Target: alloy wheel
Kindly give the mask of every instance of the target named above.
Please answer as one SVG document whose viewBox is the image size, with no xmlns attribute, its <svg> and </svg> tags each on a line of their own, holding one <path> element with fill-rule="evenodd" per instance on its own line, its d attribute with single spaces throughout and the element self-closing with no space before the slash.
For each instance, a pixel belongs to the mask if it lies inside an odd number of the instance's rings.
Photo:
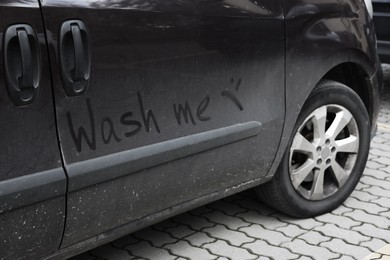
<svg viewBox="0 0 390 260">
<path fill-rule="evenodd" d="M 297 192 L 306 199 L 315 201 L 322 200 L 334 194 L 346 183 L 355 165 L 359 147 L 359 133 L 357 124 L 351 113 L 347 109 L 339 105 L 331 104 L 319 107 L 309 115 L 298 129 L 295 135 L 290 149 L 289 160 L 289 174 L 292 185 Z"/>
</svg>

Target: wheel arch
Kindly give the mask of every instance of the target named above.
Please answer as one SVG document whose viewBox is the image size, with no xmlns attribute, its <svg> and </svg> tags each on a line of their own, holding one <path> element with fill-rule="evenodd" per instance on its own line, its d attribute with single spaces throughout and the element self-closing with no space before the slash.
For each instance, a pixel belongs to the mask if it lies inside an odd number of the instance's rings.
<svg viewBox="0 0 390 260">
<path fill-rule="evenodd" d="M 370 78 L 368 74 L 359 64 L 352 62 L 346 62 L 339 64 L 328 71 L 321 79 L 326 79 L 336 81 L 341 83 L 345 85 L 351 89 L 356 92 L 363 102 L 366 108 L 370 118 L 371 123 L 373 120 L 373 111 L 374 109 L 372 103 L 374 102 L 373 98 L 373 86 L 371 86 Z"/>
<path fill-rule="evenodd" d="M 302 87 L 302 93 L 293 93 L 293 103 L 295 103 L 294 109 L 286 109 L 285 122 L 281 140 L 277 154 L 267 176 L 270 177 L 276 172 L 284 153 L 291 135 L 294 125 L 303 106 L 310 94 L 321 80 L 325 79 L 337 81 L 347 86 L 356 92 L 362 100 L 365 105 L 369 115 L 370 123 L 375 122 L 379 111 L 378 105 L 380 101 L 380 87 L 381 77 L 377 73 L 380 63 L 373 61 L 361 50 L 350 49 L 341 51 L 335 53 L 324 60 L 317 66 L 322 70 L 311 74 L 306 79 L 306 83 Z M 293 80 L 293 84 L 288 82 L 289 78 L 286 76 L 286 88 L 302 83 L 302 79 L 297 80 Z M 286 108 L 290 106 L 289 101 L 289 90 L 286 89 Z M 372 134 L 375 133 L 375 125 L 373 125 L 371 130 Z M 295 92 L 290 90 L 290 93 Z"/>
</svg>

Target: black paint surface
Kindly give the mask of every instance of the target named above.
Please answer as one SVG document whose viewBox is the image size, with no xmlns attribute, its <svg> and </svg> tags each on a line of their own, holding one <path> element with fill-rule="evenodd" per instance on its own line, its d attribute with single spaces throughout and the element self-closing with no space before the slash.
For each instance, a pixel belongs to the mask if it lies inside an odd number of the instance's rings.
<svg viewBox="0 0 390 260">
<path fill-rule="evenodd" d="M 46 0 L 42 6 L 49 37 L 49 54 L 53 57 L 52 71 L 58 71 L 58 29 L 62 22 L 77 17 L 88 27 L 91 46 L 91 76 L 88 90 L 83 96 L 67 97 L 58 74 L 53 75 L 54 88 L 60 139 L 70 183 L 75 182 L 77 168 L 69 166 L 91 159 L 98 160 L 105 156 L 204 132 L 253 121 L 261 122 L 261 130 L 257 137 L 204 152 L 181 159 L 152 168 L 156 163 L 141 156 L 142 166 L 136 174 L 107 182 L 99 190 L 94 185 L 69 194 L 67 227 L 63 246 L 69 245 L 152 213 L 192 199 L 266 174 L 276 153 L 283 125 L 284 109 L 284 27 L 281 3 L 262 4 L 247 0 L 229 3 L 212 1 L 75 1 L 71 4 L 59 1 Z M 114 176 L 125 176 L 129 173 L 119 163 L 106 173 L 105 179 L 110 178 L 109 171 L 119 172 Z M 172 160 L 183 156 L 171 154 Z M 161 197 L 170 198 L 160 202 Z"/>
<path fill-rule="evenodd" d="M 3 0 L 0 5 L 0 36 L 10 24 L 28 23 L 36 30 L 42 59 L 41 78 L 37 99 L 32 105 L 15 107 L 9 99 L 4 79 L 3 59 L 0 67 L 0 187 L 7 187 L 0 190 L 0 238 L 0 258 L 37 258 L 56 252 L 53 256 L 60 258 L 93 247 L 168 216 L 267 181 L 274 173 L 284 152 L 297 117 L 307 97 L 318 82 L 324 77 L 349 84 L 365 102 L 374 129 L 378 111 L 381 80 L 380 64 L 376 53 L 374 28 L 362 1 L 354 0 L 124 0 L 41 0 L 41 11 L 37 0 Z M 90 53 L 91 68 L 86 92 L 78 96 L 68 96 L 64 90 L 59 57 L 59 35 L 62 22 L 76 19 L 83 22 L 88 30 Z M 68 175 L 69 193 L 65 202 L 66 183 L 60 152 Z M 64 63 L 71 67 L 71 59 Z"/>
<path fill-rule="evenodd" d="M 61 165 L 60 152 L 57 139 L 50 71 L 43 25 L 38 1 L 7 1 L 0 2 L 0 38 L 3 39 L 3 34 L 8 26 L 21 23 L 28 24 L 32 26 L 36 32 L 39 42 L 40 55 L 42 67 L 38 91 L 34 103 L 23 106 L 14 106 L 7 92 L 2 54 L 0 65 L 0 166 L 0 221 L 0 259 L 34 259 L 53 252 L 58 249 L 62 237 L 65 214 L 65 198 L 66 183 L 65 174 Z M 0 46 L 0 51 L 4 52 L 1 44 Z"/>
</svg>

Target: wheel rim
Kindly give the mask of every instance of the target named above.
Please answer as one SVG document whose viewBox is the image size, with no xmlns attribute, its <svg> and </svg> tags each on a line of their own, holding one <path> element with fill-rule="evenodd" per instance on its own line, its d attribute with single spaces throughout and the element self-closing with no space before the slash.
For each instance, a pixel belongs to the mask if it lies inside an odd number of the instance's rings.
<svg viewBox="0 0 390 260">
<path fill-rule="evenodd" d="M 289 172 L 292 185 L 297 192 L 306 199 L 316 201 L 325 199 L 335 193 L 342 188 L 350 176 L 355 164 L 359 148 L 359 133 L 357 124 L 351 113 L 345 108 L 339 105 L 331 104 L 319 107 L 306 118 L 295 134 L 290 150 L 289 163 Z"/>
</svg>

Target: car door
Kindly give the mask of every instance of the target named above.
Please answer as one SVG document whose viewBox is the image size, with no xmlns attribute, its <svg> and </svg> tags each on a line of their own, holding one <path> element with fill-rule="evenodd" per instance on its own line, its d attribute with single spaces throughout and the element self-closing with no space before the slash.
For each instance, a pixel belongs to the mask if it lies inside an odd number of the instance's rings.
<svg viewBox="0 0 390 260">
<path fill-rule="evenodd" d="M 18 1 L 5 0 L 0 2 L 0 50 L 1 54 L 0 65 L 0 222 L 0 259 L 36 259 L 53 252 L 59 248 L 64 228 L 65 206 L 66 177 L 62 167 L 57 137 L 49 63 L 46 45 L 44 29 L 38 0 Z"/>
<path fill-rule="evenodd" d="M 160 213 L 176 205 L 184 205 L 194 199 L 224 192 L 241 183 L 250 183 L 266 175 L 277 150 L 284 120 L 284 31 L 282 9 L 279 1 L 226 0 L 210 1 L 178 0 L 81 0 L 77 1 L 43 0 L 42 7 L 47 32 L 53 77 L 59 137 L 65 165 L 69 178 L 67 218 L 63 247 L 69 247 L 85 239 L 94 244 L 94 236 L 105 233 L 96 239 L 104 239 L 115 233 L 114 228 L 145 218 L 151 221 Z"/>
</svg>

